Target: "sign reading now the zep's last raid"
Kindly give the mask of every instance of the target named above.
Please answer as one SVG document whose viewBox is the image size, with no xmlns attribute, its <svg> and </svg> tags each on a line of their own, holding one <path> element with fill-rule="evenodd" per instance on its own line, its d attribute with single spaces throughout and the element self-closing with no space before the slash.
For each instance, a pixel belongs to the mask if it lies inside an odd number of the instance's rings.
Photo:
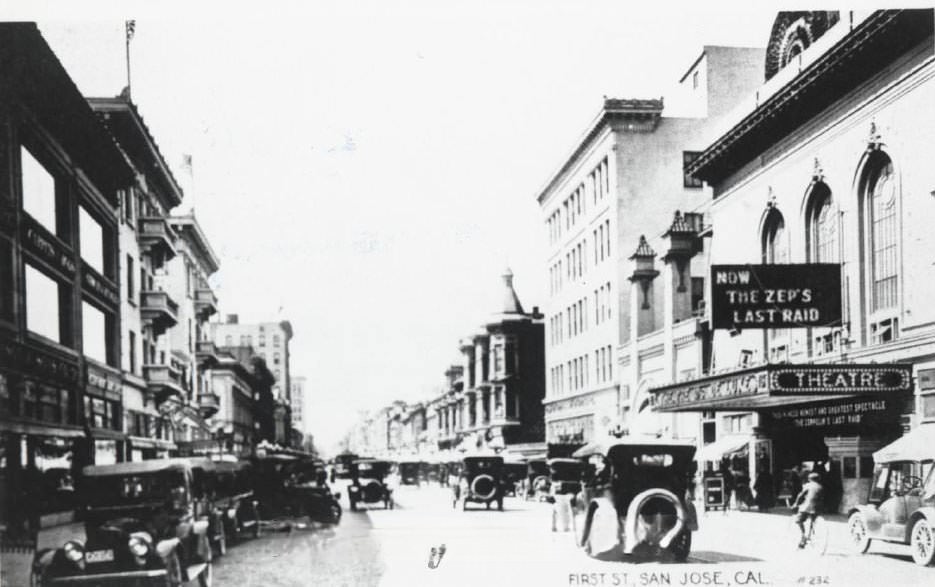
<svg viewBox="0 0 935 587">
<path fill-rule="evenodd" d="M 766 264 L 762 265 L 712 265 L 712 316 L 713 328 L 726 329 L 797 328 L 841 325 L 841 272 L 839 264 Z"/>
</svg>

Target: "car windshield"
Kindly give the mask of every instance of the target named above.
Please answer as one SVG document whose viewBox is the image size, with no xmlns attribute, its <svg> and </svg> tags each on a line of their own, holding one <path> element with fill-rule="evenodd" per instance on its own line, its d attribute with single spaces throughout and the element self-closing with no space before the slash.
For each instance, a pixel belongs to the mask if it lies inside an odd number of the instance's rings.
<svg viewBox="0 0 935 587">
<path fill-rule="evenodd" d="M 374 462 L 362 462 L 357 464 L 359 475 L 365 477 L 377 477 L 385 475 L 388 468 L 388 463 Z"/>
<path fill-rule="evenodd" d="M 122 475 L 90 476 L 81 477 L 79 481 L 79 489 L 83 497 L 83 501 L 92 507 L 108 507 L 134 505 L 170 499 L 172 490 L 180 487 L 184 489 L 186 485 L 184 472 L 180 470 L 164 470 L 146 473 L 138 473 Z"/>
</svg>

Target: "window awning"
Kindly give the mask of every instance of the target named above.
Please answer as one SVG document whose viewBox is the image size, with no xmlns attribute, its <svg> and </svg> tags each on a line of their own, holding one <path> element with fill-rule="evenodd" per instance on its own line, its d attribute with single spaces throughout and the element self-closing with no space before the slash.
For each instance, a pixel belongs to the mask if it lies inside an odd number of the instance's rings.
<svg viewBox="0 0 935 587">
<path fill-rule="evenodd" d="M 713 442 L 702 447 L 696 454 L 696 460 L 700 462 L 707 461 L 719 461 L 726 455 L 730 455 L 744 451 L 749 446 L 749 442 L 754 438 L 750 435 L 729 435 L 718 439 Z"/>
<path fill-rule="evenodd" d="M 874 457 L 875 462 L 880 463 L 908 460 L 916 461 L 935 460 L 935 424 L 920 425 L 895 441 L 875 452 Z"/>
</svg>

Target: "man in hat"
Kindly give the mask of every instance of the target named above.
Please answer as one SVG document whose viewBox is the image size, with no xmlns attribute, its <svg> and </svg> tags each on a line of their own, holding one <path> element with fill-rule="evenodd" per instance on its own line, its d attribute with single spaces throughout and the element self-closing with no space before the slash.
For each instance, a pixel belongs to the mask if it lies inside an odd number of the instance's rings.
<svg viewBox="0 0 935 587">
<path fill-rule="evenodd" d="M 795 521 L 799 528 L 801 536 L 799 544 L 799 549 L 804 548 L 808 540 L 805 528 L 805 521 L 809 519 L 810 529 L 814 527 L 815 520 L 820 512 L 823 500 L 823 496 L 824 490 L 820 482 L 820 476 L 817 472 L 813 472 L 808 475 L 808 481 L 803 487 L 796 499 L 793 508 L 797 511 Z"/>
</svg>

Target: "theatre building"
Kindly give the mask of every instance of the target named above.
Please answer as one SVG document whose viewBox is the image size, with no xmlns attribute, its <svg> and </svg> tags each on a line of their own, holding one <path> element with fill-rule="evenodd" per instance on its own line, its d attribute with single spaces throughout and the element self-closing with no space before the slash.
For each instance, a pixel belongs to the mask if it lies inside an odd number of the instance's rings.
<svg viewBox="0 0 935 587">
<path fill-rule="evenodd" d="M 117 232 L 118 192 L 133 182 L 132 171 L 34 24 L 0 24 L 0 497 L 0 525 L 4 530 L 4 540 L 34 540 L 37 529 L 68 521 L 74 506 L 74 474 L 83 465 L 117 462 L 125 451 L 120 363 L 120 301 Z"/>
<path fill-rule="evenodd" d="M 712 351 L 698 378 L 652 389 L 656 411 L 701 413 L 701 460 L 716 462 L 726 455 L 733 469 L 755 480 L 758 471 L 770 469 L 781 496 L 783 476 L 796 465 L 823 463 L 831 489 L 838 488 L 840 510 L 866 497 L 875 450 L 935 417 L 935 271 L 930 254 L 935 248 L 935 169 L 931 161 L 931 138 L 935 129 L 935 58 L 932 10 L 884 10 L 868 12 L 781 12 L 774 21 L 765 62 L 765 81 L 729 128 L 686 167 L 688 173 L 713 187 L 711 261 L 714 276 L 707 291 Z M 736 266 L 719 275 L 721 265 Z"/>
</svg>

